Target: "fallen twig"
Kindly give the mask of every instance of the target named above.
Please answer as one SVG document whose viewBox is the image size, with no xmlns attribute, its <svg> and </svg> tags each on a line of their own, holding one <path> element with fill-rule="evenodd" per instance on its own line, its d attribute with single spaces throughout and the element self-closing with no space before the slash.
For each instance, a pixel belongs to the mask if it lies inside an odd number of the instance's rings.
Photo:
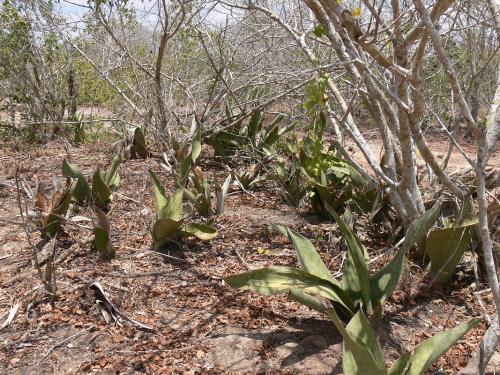
<svg viewBox="0 0 500 375">
<path fill-rule="evenodd" d="M 108 323 L 112 321 L 119 324 L 119 318 L 123 318 L 124 320 L 129 322 L 133 324 L 142 329 L 153 332 L 154 328 L 147 326 L 128 317 L 117 309 L 110 300 L 100 283 L 96 281 L 91 284 L 90 288 L 94 290 L 97 304 L 103 316 Z"/>
<path fill-rule="evenodd" d="M 20 305 L 18 304 L 16 304 L 10 309 L 9 314 L 5 321 L 4 321 L 0 327 L 0 330 L 5 328 L 9 326 L 12 322 L 14 319 L 16 315 Z"/>
<path fill-rule="evenodd" d="M 42 357 L 38 362 L 38 364 L 42 362 L 52 351 L 64 344 L 74 339 L 83 334 L 92 330 L 97 326 L 93 325 L 75 334 L 70 336 L 51 347 Z"/>
</svg>

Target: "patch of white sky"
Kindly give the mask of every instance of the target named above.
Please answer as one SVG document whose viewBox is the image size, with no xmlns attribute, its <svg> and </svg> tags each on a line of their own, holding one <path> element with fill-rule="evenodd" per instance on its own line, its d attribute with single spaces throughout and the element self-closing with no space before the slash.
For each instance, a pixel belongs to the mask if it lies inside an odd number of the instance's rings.
<svg viewBox="0 0 500 375">
<path fill-rule="evenodd" d="M 219 27 L 230 24 L 236 20 L 241 18 L 242 14 L 240 10 L 231 8 L 221 4 L 216 1 L 206 1 L 203 5 L 200 14 L 205 23 L 214 27 Z M 90 10 L 87 0 L 59 0 L 56 4 L 56 11 L 67 19 L 68 22 L 78 26 L 83 26 L 83 18 Z M 157 23 L 158 19 L 158 0 L 129 0 L 128 5 L 132 7 L 135 11 L 136 16 L 139 22 L 145 27 L 153 29 Z"/>
</svg>

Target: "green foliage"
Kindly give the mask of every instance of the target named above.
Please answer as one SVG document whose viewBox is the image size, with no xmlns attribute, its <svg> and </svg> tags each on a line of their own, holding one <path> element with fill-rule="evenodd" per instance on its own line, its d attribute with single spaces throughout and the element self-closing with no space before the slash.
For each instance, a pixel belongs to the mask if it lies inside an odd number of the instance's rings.
<svg viewBox="0 0 500 375">
<path fill-rule="evenodd" d="M 177 189 L 168 197 L 166 191 L 153 171 L 149 170 L 150 177 L 153 183 L 153 187 L 155 199 L 156 217 L 152 227 L 153 247 L 158 249 L 168 243 L 184 237 L 196 237 L 204 241 L 208 241 L 217 235 L 217 231 L 212 226 L 202 223 L 193 223 L 189 221 L 190 217 L 189 213 L 184 212 L 182 203 L 185 191 L 183 187 Z"/>
<path fill-rule="evenodd" d="M 325 27 L 321 24 L 319 24 L 315 26 L 313 30 L 314 34 L 318 37 L 321 37 L 325 35 Z"/>
<path fill-rule="evenodd" d="M 480 319 L 473 319 L 449 330 L 441 332 L 417 345 L 413 351 L 403 355 L 388 368 L 385 363 L 383 353 L 375 333 L 369 321 L 361 309 L 356 313 L 345 328 L 334 309 L 329 309 L 328 314 L 343 338 L 343 354 L 342 361 L 344 374 L 349 375 L 421 375 L 443 354 L 469 331 L 479 323 Z"/>
<path fill-rule="evenodd" d="M 93 176 L 91 187 L 80 170 L 75 166 L 71 165 L 66 159 L 63 160 L 62 169 L 62 173 L 64 177 L 77 180 L 73 183 L 72 194 L 78 204 L 83 204 L 91 200 L 95 206 L 105 210 L 113 198 L 113 194 L 118 188 L 120 180 L 118 173 L 118 169 L 122 161 L 122 158 L 118 153 L 113 159 L 109 170 L 103 174 L 98 167 Z"/>
<path fill-rule="evenodd" d="M 306 100 L 303 105 L 303 107 L 310 115 L 314 116 L 318 108 L 320 109 L 324 107 L 327 99 L 326 92 L 328 84 L 328 76 L 324 75 L 319 76 L 307 84 L 306 89 Z M 318 34 L 315 35 L 324 33 L 324 29 L 321 25 L 316 27 Z"/>
<path fill-rule="evenodd" d="M 371 213 L 373 218 L 377 219 L 388 212 L 390 207 L 384 198 L 383 193 L 370 187 L 368 183 L 349 162 L 336 156 L 333 149 L 325 150 L 324 135 L 326 124 L 326 118 L 323 112 L 319 112 L 312 123 L 306 136 L 300 141 L 288 140 L 284 142 L 283 151 L 287 158 L 278 158 L 275 176 L 283 188 L 282 193 L 286 202 L 296 205 L 305 194 L 308 198 L 312 209 L 317 216 L 327 219 L 334 219 L 326 207 L 330 207 L 339 212 L 349 205 L 354 211 Z"/>
<path fill-rule="evenodd" d="M 85 134 L 84 123 L 82 122 L 83 118 L 83 115 L 84 114 L 80 113 L 73 116 L 68 117 L 68 121 L 77 122 L 73 125 L 74 127 L 74 142 L 77 144 L 83 143 L 85 140 Z"/>
<path fill-rule="evenodd" d="M 306 192 L 305 184 L 302 178 L 302 173 L 299 161 L 295 159 L 288 163 L 284 157 L 278 157 L 275 169 L 274 179 L 278 181 L 281 195 L 284 202 L 289 205 L 294 206 L 298 206 L 303 197 L 305 196 Z"/>
<path fill-rule="evenodd" d="M 141 158 L 146 159 L 149 155 L 149 151 L 147 150 L 146 141 L 143 131 L 140 127 L 136 127 L 128 130 L 124 150 L 124 155 L 126 159 L 134 159 Z"/>
<path fill-rule="evenodd" d="M 223 213 L 224 207 L 224 200 L 228 191 L 231 181 L 231 176 L 228 177 L 222 187 L 217 183 L 213 186 L 205 176 L 201 168 L 195 164 L 201 153 L 202 146 L 201 139 L 200 124 L 194 119 L 197 129 L 194 133 L 190 142 L 183 145 L 177 152 L 178 160 L 178 171 L 174 172 L 178 187 L 184 187 L 184 195 L 192 204 L 195 210 L 202 216 L 209 218 L 214 214 L 219 215 Z M 215 211 L 214 210 L 212 200 L 212 191 L 215 191 L 216 198 Z"/>
<path fill-rule="evenodd" d="M 290 239 L 294 244 L 301 269 L 297 269 L 286 267 L 271 267 L 247 272 L 227 277 L 226 281 L 231 287 L 250 289 L 266 295 L 288 293 L 289 297 L 323 313 L 327 312 L 327 308 L 317 297 L 319 296 L 328 299 L 340 315 L 349 319 L 353 317 L 360 308 L 369 313 L 381 313 L 383 302 L 392 294 L 400 280 L 404 265 L 405 254 L 411 246 L 425 236 L 436 220 L 439 212 L 439 207 L 435 207 L 427 212 L 409 227 L 406 238 L 401 247 L 391 261 L 375 274 L 370 275 L 368 253 L 346 223 L 331 209 L 331 213 L 337 222 L 348 247 L 346 263 L 344 268 L 341 283 L 335 280 L 310 241 L 306 238 L 284 227 L 278 227 L 279 231 Z"/>
<path fill-rule="evenodd" d="M 102 106 L 110 104 L 112 100 L 116 95 L 115 89 L 104 79 L 98 74 L 92 64 L 86 60 L 83 56 L 75 55 L 73 58 L 73 63 L 78 84 L 78 98 L 80 103 L 84 105 L 95 105 Z M 81 48 L 86 49 L 83 44 Z"/>
<path fill-rule="evenodd" d="M 200 125 L 198 124 L 197 130 L 193 134 L 190 143 L 186 143 L 181 146 L 180 147 L 177 153 L 178 170 L 174 172 L 175 177 L 178 187 L 184 187 L 188 181 L 189 175 L 191 170 L 194 166 L 197 160 L 201 153 L 202 146 L 201 139 Z"/>
<path fill-rule="evenodd" d="M 436 282 L 442 283 L 448 281 L 452 276 L 456 267 L 462 258 L 465 251 L 469 248 L 474 236 L 474 227 L 478 222 L 478 218 L 473 215 L 472 208 L 472 201 L 469 197 L 464 203 L 464 206 L 459 214 L 459 220 L 453 220 L 450 218 L 443 219 L 444 228 L 436 228 L 430 232 L 426 242 L 426 252 L 430 260 L 429 272 Z"/>
<path fill-rule="evenodd" d="M 391 261 L 374 275 L 370 275 L 368 255 L 361 243 L 344 221 L 331 209 L 331 213 L 337 222 L 348 247 L 347 259 L 343 272 L 342 282 L 335 280 L 310 241 L 304 237 L 286 228 L 278 227 L 278 230 L 293 242 L 296 250 L 300 269 L 288 267 L 272 267 L 255 270 L 224 278 L 231 287 L 250 289 L 264 295 L 288 293 L 289 298 L 329 316 L 343 338 L 343 372 L 347 375 L 421 375 L 445 352 L 480 321 L 475 319 L 444 332 L 439 333 L 418 345 L 412 352 L 404 354 L 388 368 L 385 362 L 380 344 L 370 321 L 365 314 L 381 313 L 383 303 L 394 291 L 401 277 L 405 254 L 412 245 L 426 235 L 437 219 L 440 208 L 434 207 L 417 220 L 408 228 L 403 244 Z M 343 319 L 347 319 L 348 324 L 344 327 Z M 328 300 L 331 305 L 324 302 L 321 298 Z"/>
<path fill-rule="evenodd" d="M 192 168 L 192 177 L 190 175 L 188 187 L 184 190 L 184 194 L 193 205 L 197 212 L 201 215 L 208 218 L 214 214 L 217 215 L 221 215 L 224 210 L 224 201 L 228 191 L 232 179 L 229 175 L 222 186 L 217 183 L 213 186 L 205 177 L 200 167 L 197 166 Z M 215 191 L 216 199 L 215 209 L 214 211 L 212 200 L 212 191 Z"/>
<path fill-rule="evenodd" d="M 95 206 L 95 217 L 93 221 L 94 227 L 94 243 L 96 248 L 105 258 L 109 259 L 113 258 L 115 254 L 115 250 L 111 242 L 111 226 L 108 217 L 102 210 Z"/>
<path fill-rule="evenodd" d="M 45 32 L 41 33 L 37 31 L 46 27 L 46 16 L 52 12 L 52 2 L 29 2 L 17 0 L 5 0 L 0 3 L 0 66 L 0 79 L 8 90 L 8 94 L 21 104 L 29 119 L 36 121 L 61 121 L 64 115 L 65 102 L 67 97 L 66 82 L 67 70 L 67 55 L 58 36 L 55 32 Z M 39 127 L 29 127 L 31 138 L 36 138 Z"/>
<path fill-rule="evenodd" d="M 246 166 L 241 169 L 237 171 L 231 171 L 232 177 L 244 191 L 252 190 L 254 188 L 260 183 L 264 182 L 268 178 L 264 172 L 264 166 L 267 162 L 267 160 L 263 160 L 255 164 L 249 165 L 251 166 Z"/>
<path fill-rule="evenodd" d="M 71 164 L 64 158 L 62 165 L 62 175 L 67 178 L 76 179 L 76 180 L 73 184 L 71 195 L 75 198 L 76 202 L 80 204 L 84 204 L 91 196 L 91 190 L 90 186 L 81 171 L 76 167 Z"/>
<path fill-rule="evenodd" d="M 244 120 L 245 113 L 233 114 L 230 109 L 226 107 L 226 111 L 227 123 L 233 125 L 208 137 L 205 142 L 214 148 L 216 155 L 227 157 L 232 156 L 237 151 L 245 148 L 248 149 L 258 157 L 273 154 L 273 147 L 281 136 L 292 130 L 293 126 L 285 127 L 279 127 L 284 116 L 278 115 L 266 128 L 264 125 L 263 113 L 258 109 L 253 111 L 248 121 Z"/>
</svg>

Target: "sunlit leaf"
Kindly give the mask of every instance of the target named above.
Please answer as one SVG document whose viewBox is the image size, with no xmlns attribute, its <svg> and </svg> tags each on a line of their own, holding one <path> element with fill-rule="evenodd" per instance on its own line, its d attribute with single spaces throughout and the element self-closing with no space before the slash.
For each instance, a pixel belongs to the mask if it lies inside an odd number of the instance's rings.
<svg viewBox="0 0 500 375">
<path fill-rule="evenodd" d="M 112 245 L 111 240 L 111 226 L 109 220 L 107 216 L 102 210 L 97 207 L 95 207 L 96 216 L 94 220 L 94 241 L 96 249 L 105 257 L 109 259 L 115 256 L 115 251 Z"/>
</svg>

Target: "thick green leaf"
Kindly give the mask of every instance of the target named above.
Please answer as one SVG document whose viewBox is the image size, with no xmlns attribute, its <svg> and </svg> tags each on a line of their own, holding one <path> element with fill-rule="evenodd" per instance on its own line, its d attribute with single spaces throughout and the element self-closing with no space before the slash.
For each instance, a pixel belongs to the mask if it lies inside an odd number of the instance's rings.
<svg viewBox="0 0 500 375">
<path fill-rule="evenodd" d="M 148 171 L 151 179 L 153 183 L 153 187 L 155 198 L 155 206 L 157 218 L 161 218 L 161 214 L 164 210 L 167 204 L 167 199 L 165 190 L 155 173 L 149 169 Z"/>
<path fill-rule="evenodd" d="M 161 210 L 160 214 L 162 218 L 169 218 L 176 221 L 180 221 L 182 214 L 182 202 L 185 189 L 181 188 L 176 190 L 167 198 L 167 202 L 163 209 Z"/>
<path fill-rule="evenodd" d="M 62 173 L 64 177 L 76 179 L 76 181 L 72 189 L 72 194 L 75 198 L 78 203 L 82 204 L 90 198 L 91 194 L 91 190 L 89 185 L 87 181 L 80 170 L 76 167 L 68 163 L 66 159 L 64 159 L 62 165 Z"/>
<path fill-rule="evenodd" d="M 192 203 L 195 204 L 197 200 L 197 196 L 196 196 L 195 192 L 192 191 L 188 189 L 184 189 L 184 194 L 187 199 Z"/>
<path fill-rule="evenodd" d="M 201 153 L 202 144 L 201 143 L 201 133 L 200 131 L 196 131 L 193 136 L 191 147 L 191 151 L 190 156 L 192 163 L 194 164 Z"/>
<path fill-rule="evenodd" d="M 348 249 L 347 258 L 343 271 L 343 275 L 342 284 L 345 290 L 353 299 L 356 304 L 363 303 L 363 306 L 369 311 L 371 310 L 370 287 L 370 279 L 368 267 L 368 256 L 364 247 L 348 226 L 336 212 L 327 206 L 328 211 L 336 221 L 347 245 Z"/>
<path fill-rule="evenodd" d="M 213 238 L 217 235 L 217 230 L 214 228 L 208 225 L 200 223 L 188 223 L 182 227 L 182 232 L 186 235 L 190 236 L 194 236 L 204 241 L 207 241 Z"/>
<path fill-rule="evenodd" d="M 179 170 L 177 178 L 177 184 L 179 188 L 185 187 L 189 176 L 189 173 L 193 164 L 190 153 L 181 163 L 179 169 Z"/>
<path fill-rule="evenodd" d="M 300 265 L 303 270 L 313 275 L 326 280 L 338 285 L 340 284 L 335 280 L 317 252 L 312 243 L 307 238 L 285 227 L 276 225 L 277 230 L 290 239 L 294 244 L 296 251 L 298 260 Z"/>
<path fill-rule="evenodd" d="M 92 196 L 94 204 L 104 209 L 107 205 L 112 199 L 112 192 L 108 185 L 104 181 L 99 169 L 99 167 L 93 175 L 92 186 Z"/>
<path fill-rule="evenodd" d="M 232 177 L 230 174 L 226 179 L 222 186 L 219 186 L 217 182 L 215 191 L 216 197 L 216 214 L 221 216 L 224 212 L 224 203 L 232 181 Z"/>
<path fill-rule="evenodd" d="M 351 320 L 353 324 L 346 329 L 334 309 L 329 309 L 327 313 L 344 339 L 343 352 L 343 370 L 345 375 L 385 375 L 386 371 L 385 364 L 373 331 L 361 309 L 358 312 Z M 361 333 L 356 333 L 361 329 Z M 382 361 L 379 360 L 382 356 Z"/>
<path fill-rule="evenodd" d="M 385 363 L 382 350 L 372 327 L 361 308 L 354 317 L 350 321 L 346 328 L 346 331 L 350 339 L 344 341 L 347 352 L 344 356 L 343 363 L 344 372 L 347 374 L 367 374 L 366 369 L 363 364 L 364 362 L 364 358 L 360 358 L 360 355 L 365 355 L 361 352 L 359 352 L 357 347 L 353 347 L 351 340 L 361 347 L 368 349 L 376 364 L 376 367 L 371 369 L 374 374 L 385 373 Z M 361 366 L 358 365 L 359 362 Z"/>
<path fill-rule="evenodd" d="M 344 310 L 349 311 L 353 314 L 354 307 L 348 295 L 336 284 L 329 281 L 313 275 L 305 271 L 289 267 L 271 267 L 254 270 L 225 278 L 226 283 L 235 288 L 241 288 L 250 289 L 264 295 L 271 295 L 287 293 L 293 288 L 300 290 L 305 293 L 322 296 L 339 304 Z"/>
<path fill-rule="evenodd" d="M 430 232 L 426 244 L 426 251 L 430 261 L 430 274 L 434 277 L 436 281 L 441 283 L 445 282 L 451 278 L 454 272 L 456 267 L 462 258 L 465 251 L 469 246 L 471 242 L 473 226 L 468 226 L 455 228 L 437 229 Z"/>
<path fill-rule="evenodd" d="M 478 222 L 478 218 L 473 215 L 473 204 L 470 196 L 465 201 L 459 214 L 461 216 L 454 222 L 448 217 L 443 219 L 450 219 L 448 225 L 443 229 L 437 229 L 430 232 L 426 244 L 426 252 L 430 259 L 430 273 L 435 279 L 435 281 L 443 283 L 451 278 L 456 267 L 462 258 L 464 253 L 468 248 L 474 235 L 473 228 Z"/>
<path fill-rule="evenodd" d="M 157 249 L 169 242 L 173 239 L 177 239 L 178 233 L 179 228 L 182 226 L 183 222 L 179 220 L 174 220 L 170 218 L 162 218 L 154 222 L 152 230 L 153 242 L 153 247 Z"/>
<path fill-rule="evenodd" d="M 434 224 L 439 216 L 440 209 L 441 208 L 437 205 L 432 208 L 424 213 L 421 217 L 415 220 L 409 227 L 406 232 L 404 240 L 401 248 L 405 251 L 409 250 L 411 247 L 427 234 Z"/>
<path fill-rule="evenodd" d="M 411 363 L 410 362 L 412 358 L 412 354 L 411 352 L 407 352 L 392 364 L 387 373 L 387 375 L 406 375 Z"/>
<path fill-rule="evenodd" d="M 402 247 L 388 264 L 371 277 L 370 282 L 370 294 L 372 301 L 372 305 L 383 304 L 392 294 L 396 288 L 401 278 L 404 266 L 405 252 Z"/>
<path fill-rule="evenodd" d="M 291 288 L 288 294 L 288 296 L 290 299 L 300 303 L 308 307 L 321 313 L 326 313 L 328 308 L 321 300 L 309 294 L 303 292 L 299 289 L 295 288 Z"/>
<path fill-rule="evenodd" d="M 406 251 L 416 242 L 426 235 L 437 219 L 439 212 L 439 207 L 436 206 L 425 213 L 411 224 L 406 233 L 405 239 L 401 248 L 389 263 L 372 277 L 370 281 L 372 304 L 378 303 L 382 304 L 393 292 L 396 288 L 400 280 L 404 266 L 404 262 Z"/>
<path fill-rule="evenodd" d="M 481 321 L 478 319 L 473 319 L 468 322 L 462 324 L 449 330 L 437 334 L 421 343 L 414 349 L 409 370 L 408 370 L 407 375 L 421 375 L 443 354 L 463 337 L 469 330 L 477 325 Z M 398 365 L 397 361 L 391 368 Z"/>
<path fill-rule="evenodd" d="M 97 207 L 95 207 L 96 216 L 94 220 L 94 234 L 95 236 L 94 241 L 96 249 L 105 257 L 109 259 L 113 258 L 115 254 L 115 251 L 112 245 L 111 240 L 111 226 L 109 220 L 107 216 L 102 210 Z"/>
<path fill-rule="evenodd" d="M 120 181 L 118 173 L 118 169 L 122 161 L 122 157 L 120 154 L 116 154 L 113 159 L 111 164 L 110 171 L 106 172 L 103 179 L 110 189 L 110 190 L 114 191 L 118 188 L 119 182 Z"/>
<path fill-rule="evenodd" d="M 67 178 L 76 178 L 83 177 L 83 175 L 81 171 L 75 166 L 71 164 L 65 159 L 63 159 L 62 168 L 62 175 Z"/>
<path fill-rule="evenodd" d="M 279 138 L 279 131 L 280 129 L 278 125 L 273 126 L 275 127 L 268 128 L 260 143 L 259 144 L 259 148 L 264 149 L 268 149 L 276 143 Z"/>
<path fill-rule="evenodd" d="M 248 124 L 248 133 L 247 135 L 250 140 L 255 147 L 255 145 L 256 137 L 258 132 L 260 131 L 262 124 L 262 112 L 258 109 L 253 111 L 250 120 Z"/>
</svg>

